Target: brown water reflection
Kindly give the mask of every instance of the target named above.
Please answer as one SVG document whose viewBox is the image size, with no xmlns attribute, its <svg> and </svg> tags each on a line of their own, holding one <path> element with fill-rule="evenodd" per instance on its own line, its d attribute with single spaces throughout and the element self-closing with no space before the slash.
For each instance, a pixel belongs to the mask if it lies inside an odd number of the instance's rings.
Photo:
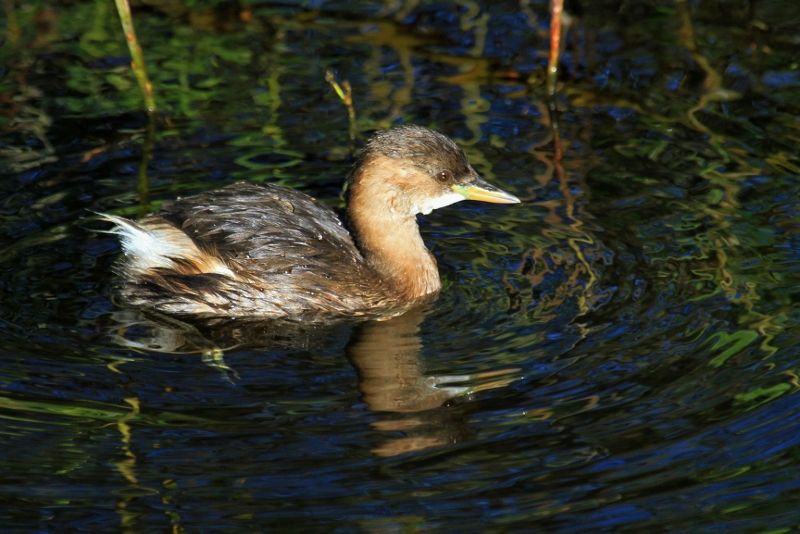
<svg viewBox="0 0 800 534">
<path fill-rule="evenodd" d="M 376 429 L 387 432 L 403 432 L 403 436 L 385 440 L 371 451 L 380 456 L 391 456 L 457 442 L 468 431 L 461 412 L 438 410 L 449 400 L 487 390 L 506 386 L 517 378 L 518 369 L 502 369 L 467 375 L 431 375 L 425 373 L 421 352 L 423 345 L 420 335 L 420 326 L 425 316 L 424 309 L 414 309 L 401 316 L 382 322 L 370 322 L 359 325 L 345 352 L 359 373 L 359 388 L 369 410 L 396 415 L 383 418 L 372 424 Z"/>
<path fill-rule="evenodd" d="M 467 422 L 460 411 L 447 409 L 448 401 L 480 392 L 505 387 L 519 378 L 519 368 L 505 368 L 460 375 L 441 375 L 426 373 L 422 355 L 423 343 L 419 329 L 426 316 L 425 308 L 415 308 L 400 316 L 383 321 L 371 321 L 354 325 L 314 326 L 284 322 L 253 322 L 235 321 L 195 324 L 172 317 L 145 313 L 138 310 L 125 309 L 114 312 L 116 324 L 108 331 L 114 342 L 128 349 L 175 354 L 200 354 L 204 362 L 220 371 L 220 378 L 234 384 L 242 377 L 225 362 L 225 351 L 249 348 L 259 350 L 313 350 L 324 345 L 334 330 L 352 327 L 352 333 L 344 352 L 356 369 L 358 376 L 358 388 L 367 407 L 379 416 L 371 425 L 381 433 L 376 439 L 381 442 L 370 450 L 378 456 L 391 456 L 454 443 L 469 435 Z M 290 351 L 285 357 L 292 358 Z"/>
</svg>

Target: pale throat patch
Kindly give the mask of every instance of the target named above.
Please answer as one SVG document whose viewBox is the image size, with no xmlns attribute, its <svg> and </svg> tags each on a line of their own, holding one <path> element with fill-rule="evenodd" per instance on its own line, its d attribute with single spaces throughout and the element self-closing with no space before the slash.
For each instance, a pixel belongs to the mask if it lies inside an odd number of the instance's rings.
<svg viewBox="0 0 800 534">
<path fill-rule="evenodd" d="M 453 192 L 448 192 L 438 197 L 427 199 L 419 205 L 413 205 L 412 210 L 414 215 L 420 213 L 426 215 L 437 209 L 453 204 L 460 201 L 465 200 L 465 197 L 460 194 Z"/>
</svg>

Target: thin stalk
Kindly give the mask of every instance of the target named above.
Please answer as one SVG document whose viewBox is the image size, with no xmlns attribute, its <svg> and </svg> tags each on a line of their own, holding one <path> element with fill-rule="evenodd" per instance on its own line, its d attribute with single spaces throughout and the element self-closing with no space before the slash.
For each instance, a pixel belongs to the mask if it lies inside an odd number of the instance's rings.
<svg viewBox="0 0 800 534">
<path fill-rule="evenodd" d="M 153 92 L 153 87 L 148 76 L 145 65 L 143 52 L 136 36 L 131 12 L 128 0 L 115 0 L 116 7 L 118 12 L 131 56 L 132 60 L 131 67 L 140 89 L 144 102 L 147 113 L 153 115 L 157 110 Z"/>
<path fill-rule="evenodd" d="M 353 104 L 352 93 L 352 89 L 349 81 L 345 80 L 340 84 L 333 73 L 330 69 L 325 72 L 325 80 L 332 87 L 334 91 L 345 106 L 348 114 L 349 134 L 351 143 L 355 144 L 357 135 L 356 120 L 356 114 Z"/>
<path fill-rule="evenodd" d="M 558 63 L 561 47 L 561 35 L 563 7 L 563 0 L 551 0 L 550 44 L 550 50 L 548 62 L 547 77 L 546 81 L 548 94 L 552 96 L 555 95 L 558 70 Z"/>
</svg>

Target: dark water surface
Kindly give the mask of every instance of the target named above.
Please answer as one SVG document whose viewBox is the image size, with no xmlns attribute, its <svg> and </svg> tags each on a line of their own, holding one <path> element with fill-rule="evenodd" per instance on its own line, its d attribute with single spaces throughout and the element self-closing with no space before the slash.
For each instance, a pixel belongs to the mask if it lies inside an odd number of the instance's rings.
<svg viewBox="0 0 800 534">
<path fill-rule="evenodd" d="M 285 2 L 189 9 L 178 3 L 133 6 L 162 114 L 149 132 L 112 2 L 47 3 L 5 2 L 0 68 L 0 337 L 0 522 L 6 530 L 70 531 L 261 530 L 420 531 L 787 530 L 800 524 L 800 136 L 800 9 L 795 2 L 586 2 L 569 29 L 553 121 L 543 87 L 549 23 L 546 2 Z M 113 301 L 112 267 L 120 248 L 90 211 L 136 216 L 168 199 L 242 180 L 289 184 L 340 208 L 340 187 L 350 164 L 347 112 L 323 78 L 327 68 L 352 84 L 359 135 L 402 121 L 430 126 L 457 138 L 483 176 L 524 199 L 510 208 L 463 202 L 422 219 L 424 238 L 438 259 L 446 289 L 432 307 L 386 322 L 310 330 L 239 324 L 210 328 L 140 314 Z"/>
</svg>

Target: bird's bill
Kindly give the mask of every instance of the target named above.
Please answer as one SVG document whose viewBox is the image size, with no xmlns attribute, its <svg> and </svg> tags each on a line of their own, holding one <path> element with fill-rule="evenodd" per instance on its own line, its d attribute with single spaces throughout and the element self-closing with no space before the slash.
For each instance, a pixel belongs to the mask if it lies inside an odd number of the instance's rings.
<svg viewBox="0 0 800 534">
<path fill-rule="evenodd" d="M 475 179 L 467 183 L 453 185 L 452 190 L 461 195 L 468 200 L 480 201 L 484 202 L 504 204 L 513 204 L 521 202 L 519 198 L 492 185 L 477 176 Z"/>
</svg>

